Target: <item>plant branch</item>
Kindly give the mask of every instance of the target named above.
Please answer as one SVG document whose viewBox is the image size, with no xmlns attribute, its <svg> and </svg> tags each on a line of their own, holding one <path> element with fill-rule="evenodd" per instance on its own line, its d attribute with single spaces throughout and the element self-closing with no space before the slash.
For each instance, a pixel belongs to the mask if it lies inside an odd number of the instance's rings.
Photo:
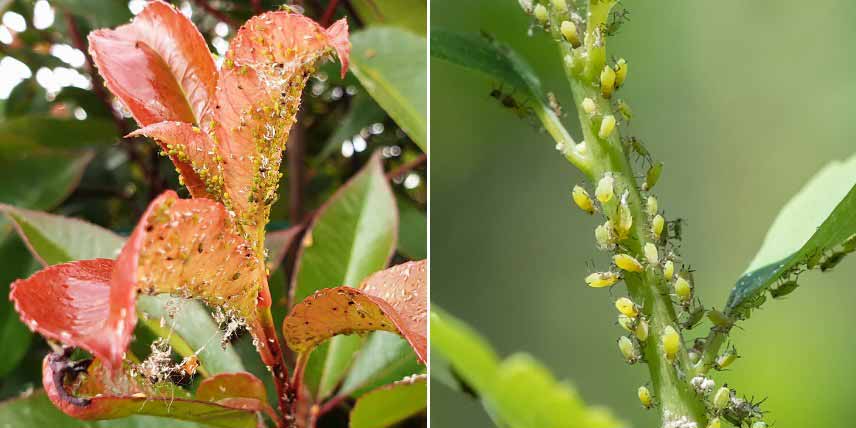
<svg viewBox="0 0 856 428">
<path fill-rule="evenodd" d="M 271 313 L 270 306 L 258 307 L 256 322 L 251 327 L 258 351 L 264 364 L 270 369 L 277 392 L 277 400 L 280 414 L 284 421 L 278 421 L 278 426 L 282 423 L 289 428 L 294 425 L 293 405 L 294 397 L 289 383 L 288 372 Z"/>
<path fill-rule="evenodd" d="M 427 155 L 423 153 L 418 157 L 395 168 L 386 173 L 386 180 L 392 180 L 397 177 L 399 177 L 408 172 L 423 165 L 427 162 Z"/>
<path fill-rule="evenodd" d="M 326 27 L 329 25 L 332 20 L 334 14 L 338 5 L 338 0 L 330 0 L 326 8 L 320 21 L 319 22 L 321 26 Z"/>
</svg>

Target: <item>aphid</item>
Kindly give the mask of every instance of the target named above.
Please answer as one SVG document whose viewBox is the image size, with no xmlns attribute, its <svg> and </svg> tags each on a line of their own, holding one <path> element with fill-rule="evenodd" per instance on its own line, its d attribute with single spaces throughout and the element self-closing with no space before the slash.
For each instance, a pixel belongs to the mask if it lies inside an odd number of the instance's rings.
<svg viewBox="0 0 856 428">
<path fill-rule="evenodd" d="M 713 398 L 712 403 L 714 408 L 718 410 L 722 410 L 730 403 L 731 399 L 731 391 L 727 386 L 723 386 L 718 389 Z"/>
<path fill-rule="evenodd" d="M 629 317 L 623 314 L 618 314 L 618 324 L 628 332 L 634 332 L 636 328 L 637 320 Z"/>
<path fill-rule="evenodd" d="M 572 197 L 577 206 L 584 211 L 592 215 L 595 211 L 594 203 L 587 191 L 583 187 L 576 185 L 573 189 L 572 193 Z"/>
<path fill-rule="evenodd" d="M 679 300 L 684 304 L 690 301 L 692 297 L 692 286 L 687 280 L 680 276 L 679 275 L 674 284 L 675 293 Z"/>
<path fill-rule="evenodd" d="M 628 237 L 633 223 L 633 218 L 629 207 L 628 198 L 629 193 L 625 192 L 622 196 L 618 211 L 618 225 L 617 229 L 619 238 L 624 239 Z"/>
<path fill-rule="evenodd" d="M 823 256 L 823 251 L 817 248 L 814 253 L 806 260 L 806 267 L 810 270 L 815 268 L 820 262 Z"/>
<path fill-rule="evenodd" d="M 652 159 L 650 153 L 644 145 L 641 140 L 634 136 L 630 136 L 623 141 L 628 148 L 628 149 L 635 153 L 640 157 L 651 163 Z"/>
<path fill-rule="evenodd" d="M 563 110 L 554 93 L 549 91 L 546 95 L 547 95 L 549 106 L 556 116 L 561 117 L 563 116 Z"/>
<path fill-rule="evenodd" d="M 783 298 L 785 296 L 793 292 L 799 285 L 796 280 L 790 280 L 780 284 L 774 288 L 770 288 L 770 295 L 775 299 Z"/>
<path fill-rule="evenodd" d="M 649 335 L 649 323 L 643 318 L 641 316 L 634 330 L 634 333 L 637 339 L 641 342 L 645 342 Z"/>
<path fill-rule="evenodd" d="M 596 241 L 598 245 L 601 249 L 610 249 L 614 245 L 612 237 L 611 229 L 612 229 L 610 220 L 605 223 L 601 225 L 599 225 L 595 228 L 595 235 Z"/>
<path fill-rule="evenodd" d="M 736 348 L 732 347 L 721 354 L 717 357 L 714 363 L 714 368 L 717 370 L 723 370 L 730 366 L 739 356 L 737 353 Z"/>
<path fill-rule="evenodd" d="M 658 212 L 658 203 L 657 199 L 653 196 L 652 195 L 647 197 L 646 204 L 646 212 L 649 216 L 653 216 L 657 214 Z"/>
<path fill-rule="evenodd" d="M 620 88 L 623 84 L 627 76 L 628 66 L 625 60 L 621 57 L 616 63 L 614 68 L 616 76 L 615 84 L 616 88 Z"/>
<path fill-rule="evenodd" d="M 671 260 L 667 260 L 664 265 L 663 272 L 664 276 L 667 280 L 671 280 L 673 278 L 674 274 L 674 262 Z"/>
<path fill-rule="evenodd" d="M 681 347 L 681 341 L 679 333 L 670 325 L 665 327 L 664 332 L 661 337 L 663 347 L 664 355 L 669 362 L 674 362 Z"/>
<path fill-rule="evenodd" d="M 633 301 L 626 297 L 622 297 L 616 300 L 615 305 L 616 309 L 621 313 L 630 318 L 637 318 L 639 314 L 639 308 Z"/>
<path fill-rule="evenodd" d="M 652 233 L 655 239 L 658 241 L 660 240 L 665 224 L 665 220 L 661 215 L 657 214 L 652 220 Z"/>
<path fill-rule="evenodd" d="M 624 22 L 629 21 L 629 17 L 630 11 L 627 9 L 618 9 L 620 10 L 613 11 L 610 15 L 610 20 L 606 23 L 602 25 L 601 31 L 608 36 L 611 36 L 617 33 L 620 29 Z"/>
<path fill-rule="evenodd" d="M 565 40 L 569 42 L 573 48 L 577 48 L 581 45 L 578 34 L 576 26 L 573 22 L 569 21 L 563 21 L 560 27 L 560 30 Z"/>
<path fill-rule="evenodd" d="M 591 287 L 596 288 L 602 288 L 611 286 L 615 284 L 621 277 L 616 273 L 610 271 L 608 272 L 596 272 L 589 275 L 585 278 L 585 282 Z"/>
<path fill-rule="evenodd" d="M 531 0 L 518 0 L 518 2 L 523 11 L 527 14 L 532 14 L 533 12 L 533 1 Z"/>
<path fill-rule="evenodd" d="M 596 197 L 601 203 L 606 203 L 610 201 L 613 197 L 614 193 L 614 178 L 609 174 L 605 174 L 599 181 L 595 191 Z"/>
<path fill-rule="evenodd" d="M 621 336 L 618 341 L 618 346 L 620 351 L 626 362 L 633 364 L 639 361 L 640 357 L 639 352 L 636 346 L 629 338 L 625 336 Z"/>
<path fill-rule="evenodd" d="M 656 265 L 659 263 L 659 259 L 658 250 L 655 244 L 648 242 L 650 243 L 646 243 L 643 249 L 646 260 L 652 265 Z"/>
<path fill-rule="evenodd" d="M 728 329 L 733 325 L 734 321 L 721 312 L 712 308 L 707 314 L 708 319 L 713 323 L 715 327 L 722 329 Z"/>
<path fill-rule="evenodd" d="M 583 108 L 583 109 L 587 114 L 591 115 L 595 113 L 597 109 L 596 103 L 590 98 L 586 97 L 582 102 L 581 104 Z"/>
<path fill-rule="evenodd" d="M 689 314 L 687 318 L 681 325 L 681 327 L 688 330 L 693 328 L 700 322 L 703 317 L 705 313 L 704 307 L 698 306 L 691 312 Z"/>
<path fill-rule="evenodd" d="M 534 7 L 533 12 L 534 16 L 539 23 L 543 25 L 547 23 L 549 17 L 546 7 L 541 4 L 539 4 Z"/>
<path fill-rule="evenodd" d="M 618 254 L 613 257 L 613 261 L 617 267 L 623 270 L 631 272 L 642 272 L 644 269 L 640 262 L 632 256 L 627 254 Z"/>
<path fill-rule="evenodd" d="M 754 419 L 759 419 L 763 417 L 763 412 L 760 407 L 764 400 L 762 400 L 756 403 L 742 398 L 731 396 L 730 399 L 730 404 L 723 412 L 722 417 L 735 426 L 741 426 L 745 423 L 747 424 Z"/>
<path fill-rule="evenodd" d="M 608 99 L 612 96 L 615 88 L 615 84 L 616 74 L 613 68 L 606 64 L 600 74 L 601 93 L 604 97 Z"/>
<path fill-rule="evenodd" d="M 658 162 L 650 166 L 646 174 L 645 182 L 643 183 L 642 190 L 645 191 L 650 191 L 657 183 L 659 179 L 662 172 L 663 164 L 662 162 Z"/>
<path fill-rule="evenodd" d="M 602 139 L 606 139 L 610 137 L 614 131 L 616 124 L 616 118 L 612 115 L 605 115 L 602 120 L 598 135 Z"/>
<path fill-rule="evenodd" d="M 567 5 L 565 0 L 551 0 L 551 2 L 554 8 L 560 13 L 567 13 L 568 9 Z"/>
<path fill-rule="evenodd" d="M 633 115 L 632 110 L 627 102 L 622 99 L 618 99 L 616 106 L 616 110 L 620 113 L 622 117 L 626 122 L 631 122 Z"/>
<path fill-rule="evenodd" d="M 506 94 L 500 89 L 494 89 L 490 92 L 490 96 L 498 100 L 502 105 L 504 107 L 511 109 L 518 117 L 523 118 L 529 117 L 532 112 L 531 108 L 525 105 L 520 103 L 514 98 L 513 94 Z"/>
<path fill-rule="evenodd" d="M 828 257 L 823 260 L 820 264 L 820 268 L 822 272 L 825 272 L 832 269 L 838 265 L 848 253 L 842 252 L 834 252 Z"/>
<path fill-rule="evenodd" d="M 640 386 L 637 391 L 637 395 L 642 405 L 645 409 L 649 409 L 653 407 L 653 400 L 650 392 L 646 386 Z"/>
</svg>

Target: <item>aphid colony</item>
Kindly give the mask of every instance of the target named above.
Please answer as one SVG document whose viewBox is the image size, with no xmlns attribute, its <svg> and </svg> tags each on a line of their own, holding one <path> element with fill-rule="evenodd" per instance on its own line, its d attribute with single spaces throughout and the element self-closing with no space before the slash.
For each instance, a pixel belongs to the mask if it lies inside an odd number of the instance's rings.
<svg viewBox="0 0 856 428">
<path fill-rule="evenodd" d="M 584 281 L 592 288 L 608 288 L 626 279 L 632 296 L 652 301 L 634 301 L 629 297 L 619 297 L 615 302 L 618 325 L 627 332 L 617 339 L 619 353 L 627 363 L 633 364 L 656 358 L 665 363 L 656 365 L 662 370 L 674 370 L 678 380 L 694 390 L 707 409 L 708 428 L 720 428 L 722 419 L 736 426 L 767 427 L 758 403 L 738 398 L 733 390 L 723 387 L 715 391 L 715 382 L 704 376 L 708 369 L 725 370 L 739 357 L 732 346 L 707 364 L 702 360 L 706 340 L 698 339 L 687 350 L 681 333 L 698 325 L 706 314 L 716 328 L 726 331 L 733 325 L 733 319 L 715 310 L 706 310 L 695 297 L 692 269 L 681 263 L 678 254 L 683 225 L 682 219 L 667 221 L 661 211 L 657 198 L 650 193 L 658 182 L 663 170 L 663 163 L 654 161 L 648 149 L 635 137 L 621 138 L 618 128 L 633 118 L 630 108 L 624 100 L 614 100 L 615 92 L 625 84 L 629 66 L 623 58 L 607 63 L 605 51 L 605 37 L 615 33 L 628 16 L 626 10 L 611 11 L 617 0 L 591 0 L 585 14 L 578 14 L 575 6 L 564 0 L 518 0 L 523 10 L 534 18 L 534 25 L 547 31 L 562 47 L 566 72 L 583 87 L 577 111 L 586 137 L 597 140 L 581 143 L 590 146 L 594 143 L 603 151 L 620 151 L 627 163 L 612 159 L 591 159 L 590 170 L 594 189 L 576 185 L 571 192 L 572 201 L 583 211 L 591 215 L 600 211 L 605 217 L 605 222 L 594 229 L 597 247 L 611 253 L 611 268 L 587 275 Z M 638 400 L 647 410 L 659 403 L 647 385 L 637 389 Z M 648 164 L 639 184 L 629 166 L 633 154 Z M 698 427 L 687 415 L 676 415 L 664 410 L 664 418 L 682 427 Z M 769 292 L 776 297 L 782 297 L 796 288 L 796 282 L 784 282 Z M 829 253 L 816 260 L 818 266 L 830 268 L 842 257 L 836 253 Z M 639 287 L 653 287 L 652 293 L 640 292 Z M 551 96 L 551 105 L 559 103 Z"/>
</svg>

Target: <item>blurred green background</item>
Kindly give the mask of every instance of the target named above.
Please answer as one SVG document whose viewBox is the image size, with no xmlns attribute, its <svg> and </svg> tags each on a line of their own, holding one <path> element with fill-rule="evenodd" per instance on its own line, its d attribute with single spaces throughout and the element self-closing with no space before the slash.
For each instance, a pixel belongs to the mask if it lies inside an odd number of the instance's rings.
<svg viewBox="0 0 856 428">
<path fill-rule="evenodd" d="M 854 56 L 856 3 L 841 0 L 820 2 L 625 0 L 631 19 L 608 44 L 609 54 L 626 58 L 631 66 L 627 85 L 618 95 L 629 102 L 635 113 L 630 129 L 666 167 L 656 193 L 667 216 L 687 218 L 682 254 L 694 269 L 698 293 L 707 306 L 722 307 L 733 284 L 747 266 L 780 208 L 824 163 L 856 153 Z M 497 83 L 434 59 L 431 66 L 431 148 L 433 175 L 431 185 L 431 301 L 474 325 L 505 355 L 523 349 L 545 362 L 559 378 L 573 381 L 588 402 L 606 405 L 636 427 L 657 426 L 656 412 L 644 412 L 635 396 L 636 387 L 648 381 L 646 368 L 626 366 L 614 346 L 619 333 L 610 293 L 585 287 L 586 262 L 607 263 L 606 255 L 594 250 L 593 229 L 598 219 L 581 214 L 571 201 L 570 190 L 583 176 L 557 154 L 547 135 L 517 118 L 488 95 Z M 716 376 L 748 396 L 770 397 L 764 405 L 776 427 L 841 426 L 856 417 L 856 385 L 852 360 L 856 349 L 849 303 L 856 299 L 856 262 L 848 260 L 832 273 L 804 275 L 801 288 L 785 300 L 768 303 L 731 336 L 742 356 L 731 371 Z M 573 109 L 555 46 L 543 34 L 527 37 L 528 20 L 514 0 L 470 1 L 432 0 L 431 26 L 459 31 L 491 33 L 523 55 L 539 73 L 547 90 L 554 91 L 567 109 Z M 492 426 L 479 404 L 435 382 L 432 386 L 432 425 L 444 427 Z M 574 135 L 580 135 L 573 110 L 564 119 Z M 704 325 L 695 334 L 707 334 Z"/>
</svg>

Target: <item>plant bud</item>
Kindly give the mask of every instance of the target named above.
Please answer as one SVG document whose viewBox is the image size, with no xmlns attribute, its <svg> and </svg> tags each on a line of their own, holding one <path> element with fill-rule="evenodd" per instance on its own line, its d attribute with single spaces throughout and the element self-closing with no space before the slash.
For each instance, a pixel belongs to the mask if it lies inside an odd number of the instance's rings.
<svg viewBox="0 0 856 428">
<path fill-rule="evenodd" d="M 657 265 L 659 262 L 658 251 L 656 245 L 652 243 L 646 243 L 644 247 L 644 254 L 647 261 L 652 265 Z"/>
<path fill-rule="evenodd" d="M 644 408 L 650 409 L 653 405 L 651 394 L 647 387 L 641 385 L 638 389 L 637 394 L 640 401 Z"/>
<path fill-rule="evenodd" d="M 573 22 L 569 21 L 563 21 L 560 28 L 562 34 L 565 39 L 570 43 L 572 47 L 576 48 L 581 45 L 578 34 L 576 26 Z"/>
<path fill-rule="evenodd" d="M 707 428 L 721 428 L 721 423 L 719 417 L 715 417 L 708 422 Z"/>
<path fill-rule="evenodd" d="M 606 98 L 610 98 L 615 88 L 615 84 L 616 74 L 612 67 L 606 65 L 601 72 L 600 77 L 601 91 L 602 95 Z"/>
<path fill-rule="evenodd" d="M 539 4 L 534 7 L 533 13 L 537 21 L 542 24 L 546 24 L 548 20 L 548 12 L 545 6 Z"/>
<path fill-rule="evenodd" d="M 581 104 L 585 112 L 590 115 L 595 113 L 597 107 L 593 99 L 587 97 L 583 100 Z"/>
<path fill-rule="evenodd" d="M 627 362 L 632 364 L 638 361 L 639 357 L 638 351 L 634 343 L 626 336 L 621 336 L 618 341 L 618 346 L 621 353 L 624 358 Z"/>
<path fill-rule="evenodd" d="M 648 323 L 644 318 L 640 318 L 635 328 L 634 333 L 636 337 L 640 342 L 644 342 L 647 340 L 649 333 L 649 327 Z"/>
<path fill-rule="evenodd" d="M 646 203 L 646 211 L 649 216 L 655 216 L 658 212 L 658 203 L 657 199 L 653 196 L 648 196 Z"/>
<path fill-rule="evenodd" d="M 739 357 L 734 348 L 728 350 L 722 354 L 718 356 L 715 362 L 715 368 L 718 370 L 722 370 L 728 367 Z"/>
<path fill-rule="evenodd" d="M 614 193 L 614 178 L 610 175 L 606 173 L 599 181 L 595 191 L 597 199 L 602 203 L 606 203 L 610 201 L 613 197 Z"/>
<path fill-rule="evenodd" d="M 615 68 L 615 84 L 616 88 L 621 87 L 623 84 L 627 76 L 628 66 L 625 60 L 622 58 L 617 61 Z"/>
<path fill-rule="evenodd" d="M 614 131 L 616 124 L 616 118 L 612 115 L 605 115 L 602 120 L 598 135 L 601 139 L 605 139 L 610 137 Z"/>
<path fill-rule="evenodd" d="M 635 258 L 627 254 L 618 254 L 613 257 L 613 260 L 616 266 L 623 270 L 631 272 L 642 272 L 644 268 Z"/>
<path fill-rule="evenodd" d="M 674 265 L 673 261 L 669 260 L 668 259 L 665 263 L 663 271 L 664 276 L 666 280 L 670 280 L 673 278 L 674 274 Z"/>
<path fill-rule="evenodd" d="M 724 386 L 719 388 L 715 394 L 713 400 L 713 405 L 715 409 L 720 410 L 724 409 L 728 405 L 730 401 L 730 390 Z"/>
<path fill-rule="evenodd" d="M 595 210 L 593 201 L 590 196 L 584 188 L 578 185 L 573 188 L 572 197 L 577 206 L 584 211 L 590 214 L 593 214 Z"/>
<path fill-rule="evenodd" d="M 600 225 L 595 228 L 595 235 L 596 241 L 598 245 L 601 249 L 607 249 L 611 248 L 613 244 L 611 236 L 611 222 L 607 221 L 605 224 Z"/>
<path fill-rule="evenodd" d="M 661 236 L 665 226 L 665 220 L 660 214 L 656 214 L 652 220 L 652 232 L 656 240 L 660 241 L 659 240 Z"/>
<path fill-rule="evenodd" d="M 676 330 L 671 326 L 666 326 L 661 337 L 664 353 L 667 360 L 673 363 L 681 346 L 681 341 L 680 336 Z"/>
<path fill-rule="evenodd" d="M 592 288 L 602 288 L 611 286 L 615 284 L 619 279 L 619 275 L 613 272 L 596 272 L 589 275 L 585 278 L 585 282 Z"/>
<path fill-rule="evenodd" d="M 692 288 L 690 284 L 687 280 L 680 276 L 679 276 L 674 284 L 675 293 L 679 300 L 685 303 L 691 299 L 692 295 Z"/>
<path fill-rule="evenodd" d="M 618 314 L 618 324 L 624 329 L 629 332 L 634 332 L 636 327 L 636 320 L 629 317 L 623 314 Z"/>
<path fill-rule="evenodd" d="M 621 313 L 630 318 L 636 318 L 639 314 L 638 307 L 630 298 L 622 297 L 616 300 L 615 305 L 616 309 Z"/>
</svg>

